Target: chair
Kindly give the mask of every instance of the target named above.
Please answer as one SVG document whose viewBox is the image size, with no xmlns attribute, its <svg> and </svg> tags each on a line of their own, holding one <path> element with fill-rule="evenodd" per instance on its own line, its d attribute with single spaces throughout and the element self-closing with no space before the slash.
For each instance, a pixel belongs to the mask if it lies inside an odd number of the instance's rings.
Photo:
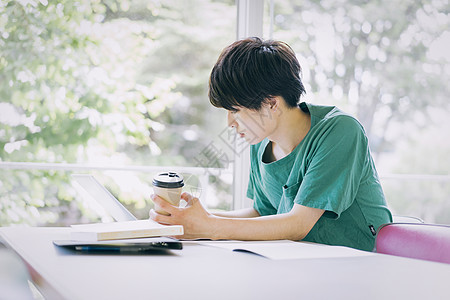
<svg viewBox="0 0 450 300">
<path fill-rule="evenodd" d="M 376 241 L 375 252 L 386 254 L 432 261 L 450 264 L 450 226 L 424 223 L 391 223 L 382 225 L 378 230 Z"/>
<path fill-rule="evenodd" d="M 393 216 L 393 223 L 423 223 L 425 222 L 421 219 L 417 217 L 412 216 L 394 215 Z"/>
</svg>

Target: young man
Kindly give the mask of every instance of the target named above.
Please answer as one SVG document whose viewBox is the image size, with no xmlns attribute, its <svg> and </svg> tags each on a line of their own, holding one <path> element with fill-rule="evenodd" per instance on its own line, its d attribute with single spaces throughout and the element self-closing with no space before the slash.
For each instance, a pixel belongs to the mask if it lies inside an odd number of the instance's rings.
<svg viewBox="0 0 450 300">
<path fill-rule="evenodd" d="M 251 144 L 251 169 L 247 196 L 254 200 L 253 207 L 241 210 L 212 214 L 205 210 L 198 199 L 185 192 L 181 197 L 189 203 L 185 208 L 174 207 L 157 196 L 152 196 L 153 201 L 169 212 L 170 216 L 161 215 L 152 210 L 149 215 L 153 220 L 165 224 L 182 224 L 185 230 L 184 238 L 197 238 L 251 240 L 272 240 L 279 239 L 302 240 L 333 245 L 342 245 L 370 251 L 374 248 L 376 229 L 382 224 L 392 221 L 369 149 L 368 140 L 362 125 L 355 119 L 336 108 L 303 103 L 299 104 L 301 95 L 305 92 L 300 76 L 301 68 L 292 50 L 287 44 L 276 41 L 263 41 L 258 38 L 251 38 L 235 42 L 224 49 L 211 73 L 209 87 L 209 97 L 212 105 L 228 110 L 228 125 L 234 129 Z"/>
</svg>

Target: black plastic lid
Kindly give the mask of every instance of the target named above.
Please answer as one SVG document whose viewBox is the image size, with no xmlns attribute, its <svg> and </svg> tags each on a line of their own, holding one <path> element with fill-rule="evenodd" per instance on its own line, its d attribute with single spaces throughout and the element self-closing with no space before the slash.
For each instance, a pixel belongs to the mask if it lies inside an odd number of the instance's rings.
<svg viewBox="0 0 450 300">
<path fill-rule="evenodd" d="M 183 187 L 184 185 L 183 177 L 179 174 L 175 172 L 162 172 L 164 173 L 160 173 L 154 177 L 152 182 L 153 186 L 164 188 L 176 188 Z"/>
</svg>

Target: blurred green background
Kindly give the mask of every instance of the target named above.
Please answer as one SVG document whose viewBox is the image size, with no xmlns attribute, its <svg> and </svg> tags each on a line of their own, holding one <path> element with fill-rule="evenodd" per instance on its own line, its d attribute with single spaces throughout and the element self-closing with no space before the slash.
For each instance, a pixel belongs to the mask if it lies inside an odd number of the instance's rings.
<svg viewBox="0 0 450 300">
<path fill-rule="evenodd" d="M 70 182 L 70 173 L 91 172 L 138 217 L 144 218 L 152 204 L 149 199 L 151 178 L 158 169 L 196 167 L 199 171 L 183 173 L 188 182 L 187 188 L 196 190 L 210 209 L 228 209 L 232 208 L 232 185 L 233 151 L 218 137 L 226 128 L 225 112 L 211 106 L 207 98 L 207 86 L 209 73 L 222 49 L 236 37 L 236 1 L 193 0 L 143 1 L 104 0 L 46 1 L 0 1 L 0 162 L 68 164 L 66 168 L 0 166 L 0 225 L 23 224 L 48 226 L 97 221 L 106 217 L 83 198 Z M 304 101 L 325 104 L 334 104 L 355 115 L 366 128 L 388 202 L 395 214 L 420 216 L 427 222 L 450 223 L 450 143 L 447 135 L 450 124 L 449 82 L 450 72 L 448 47 L 450 42 L 448 1 L 364 1 L 360 0 L 296 1 L 265 1 L 264 37 L 285 40 L 295 50 L 302 65 L 307 94 Z M 150 166 L 146 168 L 126 170 L 126 166 Z M 204 157 L 205 149 L 217 149 Z M 204 167 L 221 168 L 212 172 Z M 91 169 L 78 166 L 102 166 Z"/>
</svg>

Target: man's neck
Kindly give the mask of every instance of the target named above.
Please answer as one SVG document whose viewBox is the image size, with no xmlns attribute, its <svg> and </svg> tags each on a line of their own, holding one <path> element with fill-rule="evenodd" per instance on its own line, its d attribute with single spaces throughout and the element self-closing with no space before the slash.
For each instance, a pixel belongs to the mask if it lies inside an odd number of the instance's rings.
<svg viewBox="0 0 450 300">
<path fill-rule="evenodd" d="M 309 114 L 304 112 L 299 108 L 294 108 L 292 109 L 284 109 L 282 114 L 279 117 L 279 123 L 276 129 L 269 138 L 271 142 L 271 148 L 274 160 L 278 160 L 290 154 L 303 139 L 309 131 L 311 124 L 311 118 Z"/>
</svg>

